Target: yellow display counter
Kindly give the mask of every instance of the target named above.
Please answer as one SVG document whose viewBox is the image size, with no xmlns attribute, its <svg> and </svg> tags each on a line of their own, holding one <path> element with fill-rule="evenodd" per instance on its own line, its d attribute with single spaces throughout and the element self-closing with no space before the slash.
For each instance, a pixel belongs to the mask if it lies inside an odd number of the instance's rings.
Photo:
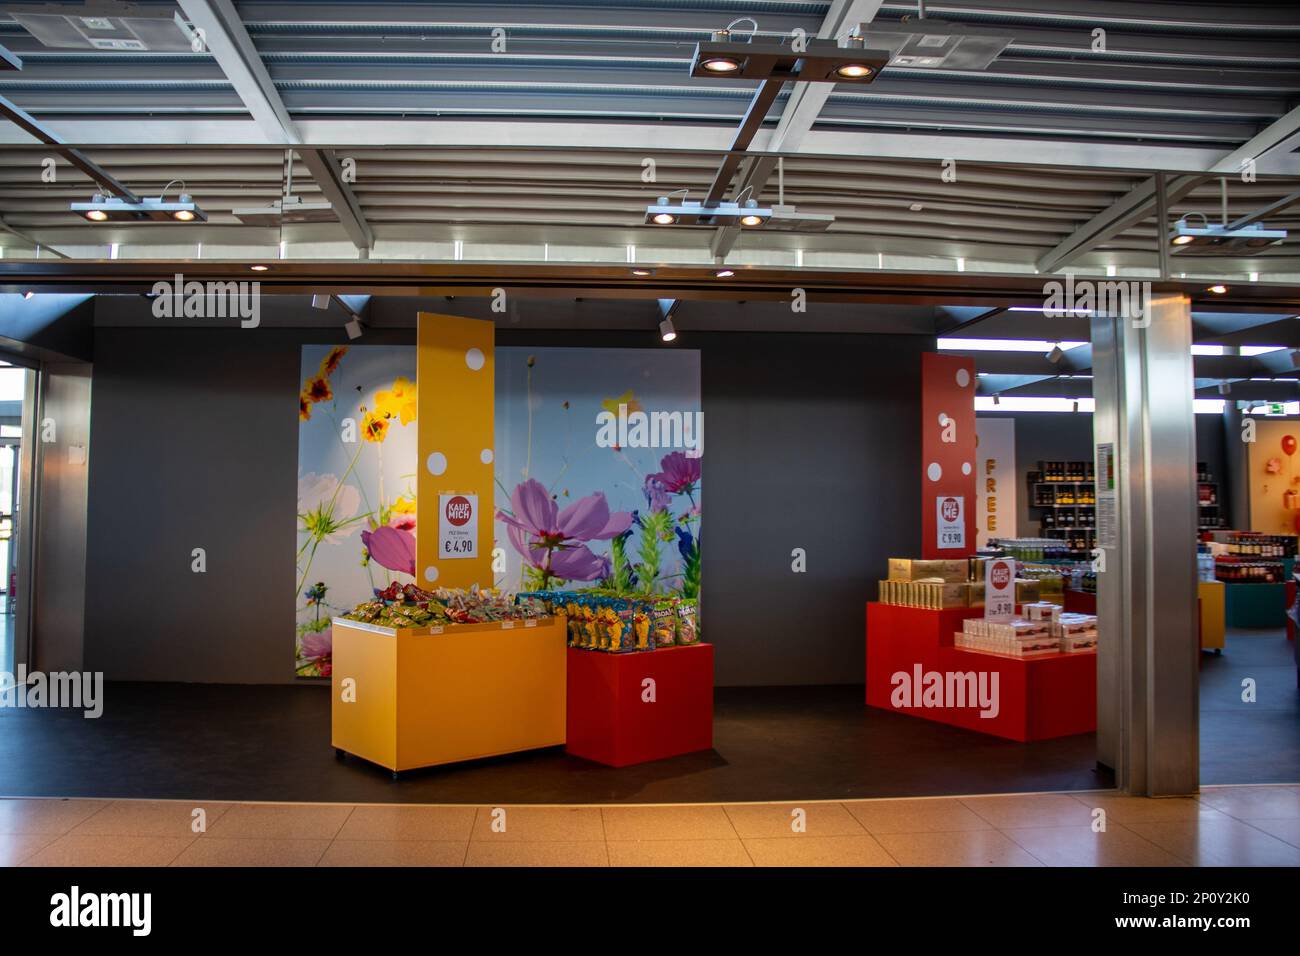
<svg viewBox="0 0 1300 956">
<path fill-rule="evenodd" d="M 1212 650 L 1217 654 L 1221 653 L 1225 645 L 1225 629 L 1226 611 L 1225 586 L 1223 582 L 1215 581 L 1198 581 L 1198 591 L 1200 614 L 1200 647 L 1204 650 Z"/>
<path fill-rule="evenodd" d="M 332 745 L 340 752 L 354 755 L 397 772 L 411 769 L 566 743 L 566 627 L 563 615 L 535 620 L 459 625 L 398 631 L 337 618 L 333 620 Z"/>
</svg>

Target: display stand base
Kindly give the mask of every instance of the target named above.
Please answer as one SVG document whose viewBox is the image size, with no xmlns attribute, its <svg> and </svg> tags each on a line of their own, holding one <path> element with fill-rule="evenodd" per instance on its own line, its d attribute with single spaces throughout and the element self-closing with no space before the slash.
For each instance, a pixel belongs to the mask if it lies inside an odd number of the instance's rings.
<svg viewBox="0 0 1300 956">
<path fill-rule="evenodd" d="M 1284 628 L 1286 621 L 1286 584 L 1281 582 L 1261 584 L 1225 582 L 1226 624 L 1231 627 L 1250 628 Z"/>
<path fill-rule="evenodd" d="M 1028 742 L 1096 731 L 1096 652 L 1055 654 L 1025 659 L 965 650 L 953 646 L 953 634 L 961 630 L 964 618 L 982 615 L 981 609 L 930 610 L 872 603 L 867 603 L 866 698 L 867 705 L 1022 742 Z M 976 688 L 982 676 L 986 690 L 991 691 L 995 674 L 997 693 L 990 706 L 982 707 L 977 695 L 964 701 L 945 693 L 934 707 L 921 696 L 926 676 L 937 673 L 947 687 L 950 675 L 973 674 Z M 896 691 L 905 703 L 895 706 Z"/>
<path fill-rule="evenodd" d="M 714 646 L 707 643 L 620 654 L 568 648 L 567 753 L 617 768 L 712 748 Z"/>
</svg>

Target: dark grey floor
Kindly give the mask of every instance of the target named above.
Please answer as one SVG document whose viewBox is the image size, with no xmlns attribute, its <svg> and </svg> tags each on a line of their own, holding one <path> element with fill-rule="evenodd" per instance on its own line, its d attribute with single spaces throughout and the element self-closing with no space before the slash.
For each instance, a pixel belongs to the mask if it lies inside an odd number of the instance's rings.
<svg viewBox="0 0 1300 956">
<path fill-rule="evenodd" d="M 1229 629 L 1222 656 L 1203 653 L 1201 668 L 1201 780 L 1203 784 L 1263 783 L 1300 783 L 1300 696 L 1293 647 L 1282 630 Z M 1254 679 L 1256 701 L 1250 704 L 1242 700 L 1244 678 Z"/>
<path fill-rule="evenodd" d="M 864 707 L 861 687 L 725 688 L 716 691 L 715 750 L 624 769 L 608 768 L 550 750 L 410 773 L 395 783 L 386 771 L 353 758 L 336 762 L 329 741 L 328 687 L 155 684 L 109 684 L 103 718 L 87 721 L 77 712 L 0 710 L 0 796 L 65 796 L 362 802 L 691 802 L 816 799 L 1082 789 L 1112 786 L 1109 774 L 1095 770 L 1092 734 L 1024 745 Z M 1291 648 L 1281 631 L 1235 631 L 1222 657 L 1202 655 L 1201 710 L 1202 783 L 1300 782 L 1300 700 Z M 1257 702 L 1241 702 L 1241 680 L 1256 680 Z"/>
<path fill-rule="evenodd" d="M 329 741 L 329 699 L 327 687 L 148 684 L 117 684 L 106 687 L 104 715 L 95 721 L 58 711 L 0 711 L 0 795 L 368 802 L 693 802 L 807 799 L 1097 788 L 1112 782 L 1095 771 L 1092 734 L 1025 745 L 864 707 L 862 687 L 723 689 L 717 691 L 714 751 L 616 770 L 568 756 L 558 749 L 413 772 L 394 783 L 387 772 L 353 758 L 336 762 Z"/>
</svg>

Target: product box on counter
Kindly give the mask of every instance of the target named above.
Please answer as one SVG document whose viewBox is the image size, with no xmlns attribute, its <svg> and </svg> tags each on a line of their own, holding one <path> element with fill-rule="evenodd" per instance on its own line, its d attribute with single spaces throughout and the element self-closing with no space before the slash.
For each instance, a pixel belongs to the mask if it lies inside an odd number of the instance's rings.
<svg viewBox="0 0 1300 956">
<path fill-rule="evenodd" d="M 1035 603 L 1040 600 L 1040 588 L 1038 580 L 1017 578 L 1015 582 L 1016 604 Z"/>
<path fill-rule="evenodd" d="M 910 607 L 936 610 L 963 607 L 967 606 L 969 585 L 965 583 L 920 582 L 884 580 L 879 582 L 879 599 L 881 603 Z"/>
<path fill-rule="evenodd" d="M 952 584 L 963 583 L 968 580 L 969 566 L 967 559 L 926 559 L 890 558 L 888 576 L 890 581 L 911 582 L 933 579 Z"/>
<path fill-rule="evenodd" d="M 967 583 L 965 586 L 967 590 L 967 606 L 972 607 L 981 607 L 985 606 L 986 585 L 983 580 L 976 580 Z"/>
</svg>

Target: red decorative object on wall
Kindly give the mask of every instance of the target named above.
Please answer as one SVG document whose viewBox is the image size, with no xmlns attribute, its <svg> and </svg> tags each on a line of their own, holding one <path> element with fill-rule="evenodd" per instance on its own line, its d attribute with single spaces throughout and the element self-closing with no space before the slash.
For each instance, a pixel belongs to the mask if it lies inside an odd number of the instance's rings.
<svg viewBox="0 0 1300 956">
<path fill-rule="evenodd" d="M 974 362 L 971 358 L 925 352 L 921 357 L 921 420 L 922 452 L 921 463 L 922 541 L 921 554 L 924 559 L 960 558 L 972 555 L 976 552 L 976 434 L 974 400 L 977 381 Z"/>
</svg>

